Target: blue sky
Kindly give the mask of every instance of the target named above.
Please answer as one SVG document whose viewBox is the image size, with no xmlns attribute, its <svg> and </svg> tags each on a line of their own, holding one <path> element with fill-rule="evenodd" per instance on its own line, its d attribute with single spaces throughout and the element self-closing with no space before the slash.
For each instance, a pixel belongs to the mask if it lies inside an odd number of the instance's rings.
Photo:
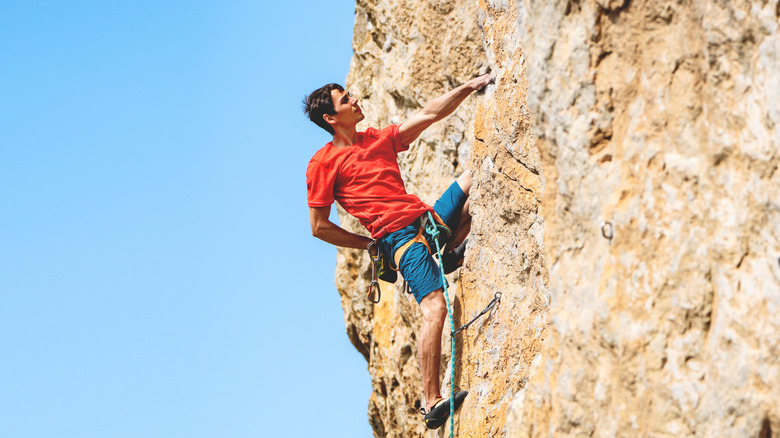
<svg viewBox="0 0 780 438">
<path fill-rule="evenodd" d="M 0 430 L 3 437 L 371 437 L 366 415 L 370 384 L 364 358 L 349 344 L 334 280 L 335 249 L 311 237 L 305 198 L 305 168 L 309 158 L 330 137 L 302 116 L 301 98 L 324 82 L 343 82 L 349 67 L 355 2 L 255 2 L 245 1 L 27 2 L 4 0 L 0 5 L 0 358 Z"/>
</svg>

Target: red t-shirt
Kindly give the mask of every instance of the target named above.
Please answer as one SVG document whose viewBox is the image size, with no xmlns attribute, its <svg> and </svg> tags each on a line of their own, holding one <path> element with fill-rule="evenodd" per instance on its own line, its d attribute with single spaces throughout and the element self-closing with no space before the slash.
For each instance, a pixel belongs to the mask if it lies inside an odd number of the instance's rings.
<svg viewBox="0 0 780 438">
<path fill-rule="evenodd" d="M 357 218 L 367 229 L 373 238 L 379 238 L 410 224 L 418 217 L 432 208 L 424 203 L 416 196 L 406 192 L 397 161 L 397 153 L 408 150 L 408 145 L 402 145 L 399 133 L 399 125 L 392 125 L 381 130 L 370 128 L 363 132 L 359 132 L 357 142 L 351 146 L 338 148 L 329 142 L 313 156 L 307 168 L 307 197 L 309 207 L 330 206 L 335 200 L 350 214 Z"/>
</svg>

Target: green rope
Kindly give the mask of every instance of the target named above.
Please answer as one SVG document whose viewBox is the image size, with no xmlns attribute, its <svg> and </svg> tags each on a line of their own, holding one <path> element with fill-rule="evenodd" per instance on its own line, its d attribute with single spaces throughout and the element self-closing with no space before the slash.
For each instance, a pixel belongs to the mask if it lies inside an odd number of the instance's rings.
<svg viewBox="0 0 780 438">
<path fill-rule="evenodd" d="M 430 234 L 436 245 L 437 253 L 439 260 L 439 265 L 443 283 L 443 287 L 447 309 L 451 327 L 451 359 L 450 382 L 450 396 L 449 400 L 450 412 L 450 438 L 454 438 L 454 386 L 455 364 L 456 351 L 455 340 L 455 328 L 453 316 L 448 293 L 447 282 L 442 261 L 442 257 L 441 248 L 438 239 L 439 234 L 438 225 L 435 221 L 430 211 L 428 213 L 429 222 L 426 225 L 426 232 Z"/>
</svg>

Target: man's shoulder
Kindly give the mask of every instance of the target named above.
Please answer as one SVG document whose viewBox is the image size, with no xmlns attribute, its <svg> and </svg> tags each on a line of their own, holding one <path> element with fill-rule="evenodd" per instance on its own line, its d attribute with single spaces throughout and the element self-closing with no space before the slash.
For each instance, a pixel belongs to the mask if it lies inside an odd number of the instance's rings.
<svg viewBox="0 0 780 438">
<path fill-rule="evenodd" d="M 379 130 L 373 127 L 367 127 L 365 130 L 361 131 L 361 134 L 366 135 L 375 135 Z"/>
<path fill-rule="evenodd" d="M 385 140 L 389 139 L 391 140 L 398 135 L 398 125 L 390 125 L 379 129 L 372 127 L 367 128 L 361 132 L 362 140 L 372 142 L 379 140 Z"/>
<path fill-rule="evenodd" d="M 309 161 L 308 168 L 310 170 L 314 168 L 323 168 L 325 169 L 338 168 L 343 161 L 347 158 L 349 154 L 347 148 L 338 148 L 333 146 L 332 142 L 329 142 L 316 152 Z"/>
<path fill-rule="evenodd" d="M 318 150 L 315 153 L 310 160 L 310 163 L 316 161 L 321 162 L 328 156 L 330 151 L 332 147 L 332 144 L 330 141 Z"/>
<path fill-rule="evenodd" d="M 369 127 L 365 129 L 362 133 L 370 135 L 388 135 L 397 132 L 399 125 L 395 124 L 391 124 L 382 128 Z"/>
</svg>

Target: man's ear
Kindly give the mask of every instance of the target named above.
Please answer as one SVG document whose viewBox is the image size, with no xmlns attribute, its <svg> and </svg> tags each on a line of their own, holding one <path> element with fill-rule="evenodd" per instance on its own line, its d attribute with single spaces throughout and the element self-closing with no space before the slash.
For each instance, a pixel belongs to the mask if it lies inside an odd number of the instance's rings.
<svg viewBox="0 0 780 438">
<path fill-rule="evenodd" d="M 324 121 L 330 125 L 334 124 L 335 123 L 335 119 L 333 115 L 327 114 L 323 114 L 323 117 Z"/>
</svg>

